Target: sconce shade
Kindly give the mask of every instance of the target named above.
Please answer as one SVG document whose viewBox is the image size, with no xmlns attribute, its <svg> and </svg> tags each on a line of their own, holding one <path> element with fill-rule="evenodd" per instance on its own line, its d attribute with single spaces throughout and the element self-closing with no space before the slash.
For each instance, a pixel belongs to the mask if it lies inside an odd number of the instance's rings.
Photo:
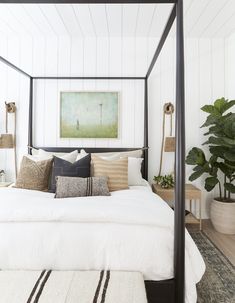
<svg viewBox="0 0 235 303">
<path fill-rule="evenodd" d="M 167 152 L 175 152 L 175 137 L 166 137 L 165 140 L 164 151 Z"/>
<path fill-rule="evenodd" d="M 13 135 L 11 134 L 2 134 L 0 137 L 0 149 L 7 149 L 14 148 L 14 144 Z"/>
</svg>

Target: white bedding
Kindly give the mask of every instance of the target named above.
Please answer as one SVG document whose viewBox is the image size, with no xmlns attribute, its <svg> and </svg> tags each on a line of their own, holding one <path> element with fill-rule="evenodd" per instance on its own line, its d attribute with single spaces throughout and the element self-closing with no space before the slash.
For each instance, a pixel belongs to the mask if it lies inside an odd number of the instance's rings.
<svg viewBox="0 0 235 303">
<path fill-rule="evenodd" d="M 11 188 L 2 188 L 0 194 L 0 269 L 42 269 L 46 268 L 62 270 L 97 270 L 104 269 L 137 271 L 141 272 L 146 280 L 160 280 L 173 278 L 173 235 L 174 223 L 173 212 L 161 198 L 152 193 L 146 185 L 138 187 L 132 187 L 128 190 L 113 192 L 110 197 L 94 197 L 55 199 L 53 194 L 49 193 Z M 196 303 L 196 284 L 201 278 L 205 270 L 205 266 L 202 258 L 190 235 L 186 231 L 186 303 Z"/>
</svg>

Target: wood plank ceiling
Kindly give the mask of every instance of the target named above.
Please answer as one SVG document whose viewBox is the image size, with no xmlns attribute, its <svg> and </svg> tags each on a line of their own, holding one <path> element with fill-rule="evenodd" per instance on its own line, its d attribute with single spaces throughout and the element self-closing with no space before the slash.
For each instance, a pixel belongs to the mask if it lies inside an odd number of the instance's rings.
<svg viewBox="0 0 235 303">
<path fill-rule="evenodd" d="M 99 75 L 127 76 L 138 75 L 145 75 L 168 17 L 174 4 L 89 4 L 0 4 L 0 55 L 12 62 L 34 76 L 47 75 Z M 184 0 L 185 32 L 186 37 L 203 38 L 225 38 L 235 32 L 235 0 Z M 170 35 L 174 37 L 176 28 L 173 26 Z M 172 57 L 174 52 L 172 49 Z"/>
<path fill-rule="evenodd" d="M 60 36 L 93 37 L 113 36 L 136 37 L 159 37 L 169 14 L 172 4 L 128 4 L 124 5 L 118 4 L 109 5 L 101 4 L 61 4 L 57 5 L 51 4 L 0 4 L 0 33 L 8 35 L 14 35 L 49 36 L 51 35 Z M 235 31 L 235 0 L 185 0 L 185 32 L 188 37 L 226 37 Z"/>
</svg>

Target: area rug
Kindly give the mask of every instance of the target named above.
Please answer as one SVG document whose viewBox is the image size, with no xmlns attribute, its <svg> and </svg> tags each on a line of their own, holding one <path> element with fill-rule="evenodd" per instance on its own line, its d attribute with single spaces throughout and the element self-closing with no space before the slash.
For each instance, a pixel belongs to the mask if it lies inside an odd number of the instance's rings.
<svg viewBox="0 0 235 303">
<path fill-rule="evenodd" d="M 201 281 L 197 284 L 198 298 L 198 303 L 235 303 L 235 268 L 230 262 L 214 244 L 210 240 L 203 232 L 196 232 L 194 231 L 190 233 L 198 247 L 203 257 L 206 264 L 206 271 Z"/>
<path fill-rule="evenodd" d="M 79 303 L 147 303 L 143 277 L 140 273 L 136 272 L 106 271 L 57 271 L 46 270 L 42 271 L 0 271 L 0 303 Z"/>
</svg>

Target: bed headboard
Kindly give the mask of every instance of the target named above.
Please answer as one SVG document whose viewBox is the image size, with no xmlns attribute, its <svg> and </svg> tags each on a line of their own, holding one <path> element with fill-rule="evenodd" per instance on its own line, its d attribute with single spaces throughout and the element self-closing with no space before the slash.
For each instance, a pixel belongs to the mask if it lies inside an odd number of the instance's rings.
<svg viewBox="0 0 235 303">
<path fill-rule="evenodd" d="M 42 149 L 49 152 L 59 152 L 66 153 L 71 152 L 77 149 L 80 152 L 81 149 L 83 149 L 88 153 L 97 153 L 114 152 L 118 152 L 133 151 L 142 149 L 143 153 L 142 156 L 144 160 L 143 159 L 142 170 L 142 175 L 145 180 L 149 179 L 148 178 L 148 157 L 146 156 L 148 152 L 148 148 L 101 148 L 83 147 L 32 147 L 38 149 Z M 30 154 L 31 152 L 31 147 L 30 149 Z"/>
</svg>

